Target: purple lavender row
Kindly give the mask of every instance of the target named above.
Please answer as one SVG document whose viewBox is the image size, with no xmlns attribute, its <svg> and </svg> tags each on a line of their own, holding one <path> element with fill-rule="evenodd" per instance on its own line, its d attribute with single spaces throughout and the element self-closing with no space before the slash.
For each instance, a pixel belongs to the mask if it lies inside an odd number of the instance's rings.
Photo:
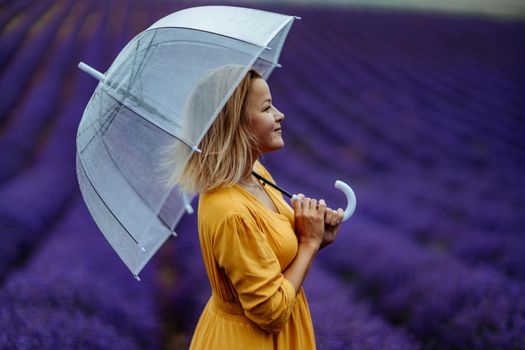
<svg viewBox="0 0 525 350">
<path fill-rule="evenodd" d="M 20 0 L 12 3 L 14 4 L 4 5 L 8 6 L 0 15 L 0 33 L 4 32 L 6 26 L 11 20 L 32 3 L 32 0 Z"/>
<path fill-rule="evenodd" d="M 441 253 L 422 250 L 390 228 L 373 225 L 363 220 L 355 220 L 352 226 L 344 229 L 337 245 L 332 246 L 332 251 L 322 256 L 326 267 L 337 271 L 342 277 L 351 278 L 360 295 L 365 296 L 373 301 L 379 311 L 392 322 L 404 326 L 424 344 L 435 349 L 468 348 L 476 349 L 481 348 L 524 349 L 525 339 L 525 303 L 523 286 L 514 283 L 491 270 L 467 268 L 448 256 Z"/>
<path fill-rule="evenodd" d="M 424 246 L 437 251 L 446 251 L 472 266 L 484 265 L 496 269 L 509 277 L 520 280 L 525 280 L 525 258 L 522 253 L 525 248 L 525 240 L 520 231 L 508 232 L 501 230 L 491 232 L 474 228 L 468 221 L 455 219 L 453 215 L 439 210 L 431 210 L 423 208 L 416 203 L 397 194 L 386 191 L 363 190 L 360 205 L 364 214 L 370 219 L 376 222 L 397 227 L 402 234 Z M 474 199 L 470 202 L 465 202 L 469 210 L 483 204 L 478 204 Z M 518 216 L 520 211 L 511 208 L 513 216 Z M 448 199 L 453 200 L 454 196 L 450 195 Z M 503 214 L 499 220 L 503 220 Z"/>
<path fill-rule="evenodd" d="M 2 67 L 0 71 L 7 65 L 8 60 L 12 59 L 20 45 L 29 31 L 31 30 L 31 27 L 48 7 L 48 5 L 44 2 L 40 2 L 35 6 L 31 7 L 28 11 L 24 13 L 23 18 L 18 22 L 16 27 L 7 29 L 0 37 L 0 46 L 2 49 L 0 52 L 0 67 Z"/>
<path fill-rule="evenodd" d="M 319 68 L 329 70 L 331 67 L 334 72 L 336 66 L 339 71 L 338 77 L 344 77 L 347 75 L 341 74 L 341 68 L 349 67 L 350 63 L 349 64 L 347 59 L 345 62 L 342 58 L 351 57 L 351 60 L 356 60 L 360 52 L 360 46 L 345 49 L 346 43 L 352 41 L 351 36 L 348 40 L 336 46 L 335 44 L 329 45 L 325 50 L 321 51 L 325 54 L 331 54 L 327 61 L 337 63 L 335 62 L 341 61 L 341 65 L 337 64 L 333 65 L 323 64 L 319 61 Z M 397 63 L 394 67 L 390 61 L 384 62 L 379 61 L 375 66 L 373 65 L 371 66 L 369 62 L 376 62 L 368 59 L 368 66 L 370 66 L 370 73 L 373 74 L 375 69 L 382 69 L 385 74 L 390 71 L 395 71 L 402 67 L 406 66 L 405 62 Z M 392 82 L 393 83 L 397 84 L 398 82 L 407 81 L 406 77 L 407 78 L 417 77 L 418 75 L 414 74 L 413 69 L 409 74 L 405 74 L 406 79 L 400 79 L 400 77 Z M 335 39 L 327 38 L 327 41 L 323 36 L 322 40 L 323 41 L 319 40 L 319 47 L 324 42 Z M 349 81 L 354 81 L 356 77 L 354 76 L 356 72 L 351 72 L 351 79 L 346 79 Z M 331 53 L 335 50 L 330 49 L 330 47 L 337 47 L 338 49 L 337 54 L 333 54 Z M 382 85 L 386 81 L 391 82 L 388 81 L 386 76 L 379 77 L 383 80 Z M 307 59 L 317 57 L 317 55 L 303 56 Z M 376 43 L 376 46 L 380 47 L 381 45 L 386 43 L 386 41 Z M 337 80 L 335 76 L 329 81 L 336 81 L 339 83 L 342 79 Z M 313 35 L 308 37 L 312 38 L 311 39 L 315 40 L 315 35 Z M 392 92 L 393 95 L 397 94 L 397 90 Z M 331 94 L 325 97 L 329 98 L 334 94 Z M 356 93 L 359 93 L 360 89 L 356 89 Z M 376 35 L 376 37 L 384 38 L 382 36 Z M 477 87 L 473 87 L 473 91 L 477 89 Z M 345 84 L 348 85 L 353 83 L 350 82 Z M 364 61 L 362 65 L 367 65 Z M 322 70 L 316 70 L 316 72 L 320 72 Z M 434 81 L 429 78 L 429 82 Z M 388 125 L 392 126 L 394 124 L 390 123 Z M 502 123 L 498 121 L 497 125 Z M 415 90 L 413 86 L 411 90 Z M 375 38 L 370 38 L 371 41 Z M 423 74 L 426 76 L 428 74 Z M 516 92 L 513 93 L 516 95 Z M 324 44 L 325 46 L 328 44 Z"/>
<path fill-rule="evenodd" d="M 459 143 L 473 139 L 483 137 L 483 142 L 489 141 L 491 148 L 502 150 L 501 155 L 504 159 L 509 157 L 504 150 L 511 152 L 510 155 L 514 156 L 519 146 L 516 142 L 516 137 L 519 133 L 519 128 L 512 127 L 511 125 L 505 128 L 505 124 L 501 121 L 495 120 L 491 115 L 487 115 L 487 111 L 493 111 L 493 113 L 499 113 L 497 109 L 491 109 L 487 106 L 483 106 L 484 101 L 478 101 L 478 104 L 484 108 L 483 112 L 479 110 L 479 106 L 466 108 L 458 106 L 461 100 L 468 98 L 458 93 L 454 97 L 460 101 L 454 101 L 449 96 L 448 101 L 446 95 L 440 94 L 440 90 L 433 90 L 425 88 L 428 94 L 418 96 L 426 101 L 420 104 L 426 103 L 428 112 L 421 115 L 422 121 L 428 124 L 433 124 L 439 127 L 448 127 L 452 132 L 451 136 L 456 136 Z M 402 111 L 418 108 L 419 105 L 410 100 L 409 104 L 403 101 Z M 428 134 L 433 142 L 436 135 L 442 136 L 428 128 Z M 406 66 L 400 65 L 400 67 L 408 70 L 399 73 L 404 76 L 409 76 L 410 72 Z M 413 77 L 428 76 L 431 74 L 422 69 L 419 74 Z M 391 123 L 393 115 L 384 113 L 384 115 Z M 475 91 L 477 86 L 473 85 L 468 91 Z M 476 116 L 478 121 L 469 120 L 472 116 Z M 453 116 L 453 118 L 443 118 L 443 115 Z M 410 67 L 413 73 L 414 67 Z M 451 86 L 448 90 L 452 90 Z"/>
<path fill-rule="evenodd" d="M 369 30 L 348 36 L 348 40 L 344 40 L 340 48 L 344 56 L 351 54 L 354 59 L 369 51 L 378 52 L 378 49 L 388 52 L 388 56 L 376 55 L 374 67 L 386 78 L 393 78 L 393 84 L 402 84 L 406 82 L 424 84 L 426 89 L 440 88 L 428 98 L 446 96 L 448 102 L 456 102 L 458 93 L 466 97 L 465 102 L 478 100 L 482 103 L 468 105 L 468 109 L 483 113 L 487 108 L 476 108 L 484 104 L 490 104 L 490 110 L 501 105 L 504 118 L 499 118 L 497 123 L 491 123 L 491 128 L 502 128 L 508 123 L 520 126 L 507 116 L 517 111 L 511 108 L 515 102 L 522 103 L 516 94 L 518 85 L 514 85 L 515 75 L 509 73 L 508 69 L 502 70 L 501 67 L 518 67 L 519 57 L 514 47 L 515 39 L 508 33 L 522 34 L 524 29 L 519 23 L 479 20 L 474 21 L 463 19 L 458 22 L 451 17 L 430 18 L 426 19 L 424 15 L 412 16 L 379 15 L 374 17 L 354 16 L 353 20 L 343 23 L 332 20 L 320 19 L 335 35 L 318 42 L 328 43 L 336 37 L 349 33 L 356 32 L 361 28 L 369 26 Z M 413 69 L 405 74 L 406 80 L 394 74 L 398 69 L 409 66 Z M 471 119 L 479 124 L 489 122 L 495 118 L 480 121 L 477 114 L 473 114 Z M 454 91 L 461 87 L 459 83 L 471 85 L 473 89 Z M 495 66 L 496 75 L 486 69 L 487 64 Z M 506 100 L 503 105 L 496 103 L 502 99 Z M 422 73 L 412 77 L 414 71 Z M 449 64 L 452 57 L 454 64 Z M 498 93 L 494 94 L 496 88 Z"/>
<path fill-rule="evenodd" d="M 64 209 L 68 199 L 76 193 L 78 187 L 75 172 L 75 136 L 81 112 L 85 106 L 96 84 L 95 80 L 85 75 L 79 74 L 72 89 L 73 95 L 68 104 L 59 112 L 61 116 L 55 125 L 51 135 L 34 165 L 0 188 L 0 225 L 4 238 L 4 244 L 0 246 L 0 278 L 6 275 L 12 267 L 22 263 L 26 254 L 30 253 L 44 234 L 46 230 L 56 219 Z M 97 66 L 102 59 L 101 55 L 104 50 L 100 46 L 104 28 L 104 17 L 99 22 L 94 35 L 85 50 L 85 58 Z M 102 16 L 108 16 L 107 12 L 103 12 Z"/>
<path fill-rule="evenodd" d="M 372 314 L 370 305 L 365 302 L 356 302 L 354 293 L 349 285 L 344 285 L 333 276 L 314 264 L 310 270 L 304 284 L 315 331 L 316 342 L 318 349 L 330 349 L 334 350 L 353 349 L 395 349 L 404 350 L 421 348 L 406 332 L 389 325 L 379 316 Z"/>
<path fill-rule="evenodd" d="M 326 121 L 323 129 L 315 128 L 312 126 L 312 131 L 315 130 L 318 135 L 319 131 L 328 130 L 333 137 L 323 140 L 327 143 L 340 142 L 337 152 L 342 148 L 343 144 L 342 143 L 352 142 L 352 138 L 359 135 L 356 134 L 361 125 L 364 121 L 364 117 L 359 116 L 353 120 L 349 120 L 343 123 L 339 122 L 335 117 L 337 114 L 332 117 L 325 116 L 324 119 Z M 303 100 L 302 105 L 303 103 L 304 107 L 301 111 L 304 117 L 307 117 L 306 120 L 303 117 L 302 122 L 304 124 L 308 124 L 310 119 L 317 119 L 317 127 L 319 127 L 319 123 L 322 123 L 323 118 L 320 120 L 318 116 L 323 115 L 321 111 L 323 108 L 318 108 L 317 103 L 311 102 L 313 103 L 305 104 Z M 366 137 L 359 139 L 367 142 L 364 144 L 366 145 L 360 146 L 365 148 L 367 143 L 369 147 L 373 147 L 375 145 L 370 141 L 373 140 L 370 136 L 368 139 Z M 390 124 L 383 124 L 388 126 L 383 127 L 385 130 L 383 134 L 387 133 L 390 137 L 390 135 L 396 135 L 390 131 L 385 128 L 393 126 Z M 315 96 L 317 94 L 309 94 L 309 96 L 304 100 L 309 101 L 316 101 Z M 377 133 L 381 133 L 380 125 L 374 126 L 371 132 Z M 320 112 L 310 116 L 305 109 L 310 111 L 315 111 L 320 110 Z M 359 101 L 352 101 L 351 104 L 359 104 Z M 326 115 L 326 112 L 330 114 L 330 109 L 326 109 L 324 115 Z M 346 139 L 351 139 L 346 142 L 344 139 L 346 135 Z M 403 167 L 403 162 L 398 165 Z M 379 146 L 376 142 L 376 147 Z M 409 137 L 410 133 L 406 136 Z M 297 87 L 294 89 L 297 90 Z M 330 105 L 327 106 L 330 108 Z M 295 93 L 292 95 L 296 95 Z"/>
<path fill-rule="evenodd" d="M 23 92 L 43 57 L 43 54 L 53 40 L 60 25 L 69 11 L 73 3 L 71 0 L 66 5 L 60 8 L 54 16 L 50 18 L 50 22 L 39 32 L 32 34 L 30 40 L 27 41 L 21 51 L 18 52 L 16 61 L 12 62 L 0 78 L 0 90 L 5 92 L 2 99 L 0 99 L 0 123 L 5 123 L 8 113 L 19 101 Z"/>
<path fill-rule="evenodd" d="M 378 62 L 377 65 L 377 69 L 384 69 L 382 70 L 388 69 L 391 71 L 395 71 L 400 69 L 405 66 L 407 65 L 403 63 L 401 63 L 394 66 L 393 66 L 391 62 L 386 62 L 384 65 L 382 62 Z M 387 113 L 387 111 L 382 111 L 378 110 L 378 115 L 373 119 L 382 119 L 383 114 L 386 118 L 388 116 L 387 124 L 382 124 L 386 126 L 392 127 L 396 125 L 393 121 L 398 121 L 392 119 L 392 113 Z M 321 69 L 316 71 L 318 72 L 322 71 L 325 67 L 328 71 L 332 66 L 327 64 L 323 65 L 322 62 L 319 62 L 318 65 Z M 411 72 L 407 72 L 407 74 L 405 74 L 405 77 L 418 77 L 418 75 L 412 70 Z M 379 86 L 385 85 L 384 84 L 388 81 L 385 77 L 381 76 L 382 81 L 378 81 Z M 337 60 L 341 60 L 341 56 L 339 52 L 339 57 L 330 57 L 330 61 L 334 61 L 337 62 Z M 350 56 L 351 52 L 348 48 L 343 56 L 345 57 Z M 401 79 L 399 78 L 395 80 L 395 84 L 399 81 L 405 81 L 408 79 Z M 347 67 L 348 65 L 344 61 L 341 63 L 343 68 Z M 318 56 L 314 55 L 309 55 L 308 58 L 312 59 Z M 354 47 L 353 50 L 358 52 L 359 48 L 360 47 Z M 441 115 L 439 120 L 443 120 L 447 121 L 448 119 L 447 118 L 443 119 Z M 353 72 L 348 72 L 352 74 L 352 80 L 355 80 Z M 512 135 L 516 135 L 518 131 L 514 130 Z M 330 99 L 332 99 L 332 94 L 326 96 Z M 430 115 L 432 115 L 430 113 L 426 113 L 421 116 Z M 373 70 L 371 68 L 369 74 L 373 74 Z M 410 91 L 410 90 L 414 90 L 414 87 L 410 88 L 406 88 Z M 393 94 L 397 94 L 399 92 L 395 91 L 392 91 Z M 359 89 L 356 89 L 356 93 L 359 94 Z M 420 73 L 426 76 L 429 74 L 424 74 L 424 72 Z M 322 52 L 328 52 L 329 54 L 328 48 L 327 50 Z M 341 66 L 337 65 L 337 67 L 341 68 Z M 357 58 L 352 58 L 353 61 Z M 432 95 L 428 94 L 429 97 L 434 95 Z M 342 47 L 344 50 L 344 43 Z M 380 102 L 384 102 L 384 100 L 382 101 L 377 101 Z M 356 53 L 352 56 L 352 57 L 356 55 Z M 418 95 L 422 95 L 419 92 Z M 443 103 L 439 104 L 443 106 Z M 498 122 L 498 125 L 502 123 Z M 340 45 L 338 48 L 341 49 Z M 386 64 L 386 68 L 384 68 L 385 66 Z M 376 68 L 374 65 L 374 69 Z M 336 102 L 334 98 L 334 102 Z M 488 118 L 484 118 L 482 119 L 486 119 Z M 451 119 L 449 120 L 453 120 L 455 119 Z M 341 74 L 338 75 L 341 76 Z M 472 89 L 475 90 L 475 88 Z M 516 92 L 513 93 L 516 94 Z M 479 122 L 482 123 L 482 121 Z M 494 129 L 494 127 L 491 128 Z M 379 42 L 378 45 L 380 44 Z M 386 70 L 385 73 L 386 75 Z M 493 119 L 495 118 L 490 118 Z"/>
<path fill-rule="evenodd" d="M 80 198 L 76 196 L 64 218 L 56 227 L 27 265 L 11 274 L 0 292 L 2 303 L 0 307 L 0 347 L 12 349 L 62 349 L 83 348 L 112 349 L 158 349 L 159 326 L 154 299 L 152 273 L 147 269 L 140 283 L 134 279 L 99 232 Z"/>
<path fill-rule="evenodd" d="M 71 59 L 78 47 L 78 34 L 89 9 L 85 8 L 83 12 L 76 15 L 81 18 L 63 40 L 55 53 L 55 58 L 50 64 L 46 66 L 41 78 L 34 84 L 20 107 L 16 118 L 10 123 L 9 127 L 0 137 L 0 158 L 4 160 L 4 165 L 0 170 L 0 183 L 4 182 L 22 168 L 29 160 L 34 151 L 34 148 L 45 125 L 52 121 L 60 102 L 60 98 L 67 88 L 65 81 L 66 74 L 77 67 L 71 67 L 73 63 Z"/>
<path fill-rule="evenodd" d="M 508 33 L 523 33 L 524 28 L 517 23 L 483 20 L 474 22 L 462 21 L 463 28 L 453 32 L 437 25 L 434 33 L 436 37 L 447 35 L 448 45 L 441 45 L 441 51 L 436 47 L 430 47 L 431 52 L 424 52 L 431 62 L 432 66 L 436 65 L 443 74 L 435 76 L 432 80 L 451 101 L 460 108 L 473 112 L 460 115 L 464 121 L 472 121 L 492 133 L 500 133 L 511 134 L 513 127 L 524 127 L 512 119 L 518 111 L 515 104 L 518 100 L 515 71 L 519 58 L 514 48 L 514 39 Z M 429 71 L 431 66 L 416 58 L 414 62 L 422 72 Z M 485 112 L 495 110 L 502 116 L 497 120 Z M 416 40 L 425 40 L 425 34 L 419 31 L 415 36 Z M 455 58 L 456 64 L 447 64 L 451 57 Z M 465 84 L 476 88 L 464 89 Z M 465 53 L 464 47 L 469 48 Z"/>
</svg>

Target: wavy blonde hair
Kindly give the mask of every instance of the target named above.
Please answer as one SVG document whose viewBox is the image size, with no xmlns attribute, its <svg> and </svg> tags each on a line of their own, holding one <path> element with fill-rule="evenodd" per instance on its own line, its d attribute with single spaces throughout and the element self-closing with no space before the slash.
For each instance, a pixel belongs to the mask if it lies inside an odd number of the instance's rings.
<svg viewBox="0 0 525 350">
<path fill-rule="evenodd" d="M 181 171 L 171 173 L 168 182 L 168 186 L 179 185 L 188 193 L 213 191 L 219 188 L 232 185 L 248 175 L 251 171 L 250 165 L 254 163 L 259 152 L 258 143 L 251 129 L 248 113 L 251 86 L 253 81 L 262 77 L 256 70 L 250 69 L 242 79 L 201 140 L 198 146 L 202 153 L 192 152 L 185 166 Z M 190 128 L 199 132 L 204 131 L 206 120 L 199 116 L 205 116 L 213 105 L 210 101 L 222 100 L 233 83 L 240 78 L 243 67 L 235 65 L 228 65 L 214 71 L 195 88 L 188 99 L 185 110 L 185 119 L 187 123 L 197 124 L 198 128 Z M 198 138 L 196 134 L 186 135 L 189 139 Z"/>
</svg>

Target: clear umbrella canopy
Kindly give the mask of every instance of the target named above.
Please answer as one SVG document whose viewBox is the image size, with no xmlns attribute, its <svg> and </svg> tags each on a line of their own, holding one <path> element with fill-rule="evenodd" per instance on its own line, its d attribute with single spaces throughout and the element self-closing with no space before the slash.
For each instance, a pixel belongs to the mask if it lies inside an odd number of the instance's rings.
<svg viewBox="0 0 525 350">
<path fill-rule="evenodd" d="M 161 19 L 128 43 L 105 74 L 97 74 L 100 81 L 84 112 L 77 134 L 77 173 L 82 194 L 89 210 L 101 231 L 135 277 L 169 236 L 189 205 L 194 194 L 185 193 L 177 186 L 169 185 L 167 179 L 181 171 L 193 152 L 199 152 L 198 144 L 223 106 L 248 70 L 254 66 L 266 79 L 278 64 L 278 58 L 294 17 L 251 9 L 221 6 L 207 6 L 182 10 Z"/>
</svg>

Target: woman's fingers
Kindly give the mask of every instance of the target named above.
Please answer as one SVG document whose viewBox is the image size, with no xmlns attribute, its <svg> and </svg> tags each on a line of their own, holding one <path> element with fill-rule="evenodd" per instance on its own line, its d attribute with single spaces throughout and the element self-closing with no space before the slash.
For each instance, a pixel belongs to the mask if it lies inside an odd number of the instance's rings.
<svg viewBox="0 0 525 350">
<path fill-rule="evenodd" d="M 334 225 L 335 226 L 340 224 L 341 222 L 342 216 L 339 215 L 339 212 L 334 210 L 333 213 L 333 221 L 332 225 Z"/>
<path fill-rule="evenodd" d="M 296 213 L 300 212 L 305 213 L 303 212 L 318 213 L 324 216 L 327 211 L 326 203 L 323 199 L 317 200 L 312 198 L 306 197 L 302 194 L 292 196 L 292 204 L 293 208 Z"/>
<path fill-rule="evenodd" d="M 338 209 L 337 211 L 330 208 L 326 208 L 325 217 L 325 224 L 332 226 L 335 226 L 341 223 L 344 212 L 342 209 Z"/>
<path fill-rule="evenodd" d="M 326 211 L 326 204 L 324 200 L 325 199 L 320 199 L 318 203 L 317 212 L 318 210 L 318 214 L 322 220 L 323 218 L 324 220 L 324 216 Z"/>
<path fill-rule="evenodd" d="M 344 216 L 344 210 L 341 208 L 340 208 L 337 210 L 338 218 L 337 224 L 340 224 L 341 223 Z"/>
<path fill-rule="evenodd" d="M 333 219 L 333 215 L 334 211 L 332 209 L 328 208 L 327 208 L 325 212 L 325 223 L 329 225 L 331 225 L 332 219 Z"/>
<path fill-rule="evenodd" d="M 324 200 L 325 199 L 320 199 L 318 205 L 318 210 L 322 212 L 323 213 L 327 212 L 326 211 L 326 204 Z"/>
<path fill-rule="evenodd" d="M 310 201 L 311 199 L 307 197 L 304 197 L 302 201 L 302 207 L 303 211 L 307 211 L 310 210 Z"/>
<path fill-rule="evenodd" d="M 338 215 L 336 211 L 335 210 L 331 210 L 332 212 L 332 216 L 330 225 L 331 224 L 333 226 L 337 225 L 338 219 Z"/>
<path fill-rule="evenodd" d="M 303 205 L 304 194 L 298 194 L 298 195 L 294 195 L 294 196 L 292 199 L 292 204 L 295 212 L 302 211 Z"/>
</svg>

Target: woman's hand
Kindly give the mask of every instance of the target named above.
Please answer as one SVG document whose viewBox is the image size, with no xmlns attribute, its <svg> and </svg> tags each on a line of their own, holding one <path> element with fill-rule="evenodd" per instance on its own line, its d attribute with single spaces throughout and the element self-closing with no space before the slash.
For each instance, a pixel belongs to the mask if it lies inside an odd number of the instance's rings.
<svg viewBox="0 0 525 350">
<path fill-rule="evenodd" d="M 313 246 L 317 251 L 322 244 L 325 233 L 325 219 L 326 203 L 322 199 L 318 201 L 307 197 L 305 198 L 303 194 L 299 194 L 292 200 L 292 204 L 294 211 L 295 230 L 300 245 L 304 244 Z"/>
<path fill-rule="evenodd" d="M 342 221 L 344 214 L 344 210 L 340 208 L 336 211 L 330 208 L 326 208 L 325 213 L 325 219 L 324 217 L 325 226 L 323 238 L 320 248 L 323 248 L 328 245 L 332 243 L 335 239 L 339 231 Z"/>
</svg>

